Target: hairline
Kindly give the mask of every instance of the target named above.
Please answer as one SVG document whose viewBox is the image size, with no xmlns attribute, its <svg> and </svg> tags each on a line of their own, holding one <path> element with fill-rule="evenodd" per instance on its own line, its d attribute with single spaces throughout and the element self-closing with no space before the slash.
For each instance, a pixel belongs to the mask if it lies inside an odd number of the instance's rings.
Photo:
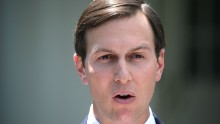
<svg viewBox="0 0 220 124">
<path fill-rule="evenodd" d="M 122 19 L 127 18 L 131 18 L 140 12 L 141 13 L 145 16 L 148 22 L 153 33 L 153 42 L 155 43 L 156 41 L 155 42 L 156 38 L 154 37 L 156 37 L 154 33 L 153 28 L 148 16 L 147 15 L 142 8 L 137 8 L 133 13 L 129 14 L 119 15 L 115 17 L 112 17 L 102 22 L 101 23 L 94 26 L 89 27 L 84 30 L 84 34 L 83 39 L 85 43 L 86 47 L 85 51 L 86 55 L 85 53 L 85 59 L 87 55 L 87 54 L 88 39 L 87 38 L 88 31 L 99 27 L 109 22 Z M 155 49 L 156 47 L 154 43 L 154 45 Z"/>
</svg>

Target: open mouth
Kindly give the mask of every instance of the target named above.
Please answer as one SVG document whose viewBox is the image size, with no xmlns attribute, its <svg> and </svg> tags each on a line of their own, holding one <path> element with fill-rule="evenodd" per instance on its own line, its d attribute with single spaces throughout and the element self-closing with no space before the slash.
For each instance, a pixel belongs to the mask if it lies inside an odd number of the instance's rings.
<svg viewBox="0 0 220 124">
<path fill-rule="evenodd" d="M 130 97 L 134 97 L 128 94 L 126 95 L 116 95 L 117 98 L 122 99 L 129 99 Z"/>
<path fill-rule="evenodd" d="M 135 96 L 134 96 L 130 94 L 118 94 L 113 97 L 114 101 L 116 101 L 118 103 L 124 104 L 128 104 L 134 101 L 135 100 Z"/>
</svg>

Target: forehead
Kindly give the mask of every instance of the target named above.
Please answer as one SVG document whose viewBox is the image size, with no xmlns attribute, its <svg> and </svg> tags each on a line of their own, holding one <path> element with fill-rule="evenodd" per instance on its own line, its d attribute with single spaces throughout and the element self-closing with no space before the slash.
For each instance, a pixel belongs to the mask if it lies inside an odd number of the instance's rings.
<svg viewBox="0 0 220 124">
<path fill-rule="evenodd" d="M 142 45 L 144 41 L 145 42 L 152 44 L 153 44 L 154 40 L 153 42 L 154 37 L 153 36 L 153 32 L 150 24 L 147 18 L 142 12 L 138 11 L 137 13 L 131 16 L 113 19 L 101 25 L 90 29 L 86 31 L 86 35 L 85 35 L 88 49 L 95 44 L 103 45 L 111 45 L 116 42 L 117 45 L 119 43 L 124 44 L 131 43 L 134 45 L 139 43 L 139 41 Z"/>
</svg>

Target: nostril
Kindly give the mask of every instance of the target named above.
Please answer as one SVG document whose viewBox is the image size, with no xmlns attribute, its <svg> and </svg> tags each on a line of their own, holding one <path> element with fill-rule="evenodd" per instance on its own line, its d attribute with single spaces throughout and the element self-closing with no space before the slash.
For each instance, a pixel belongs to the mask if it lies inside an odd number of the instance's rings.
<svg viewBox="0 0 220 124">
<path fill-rule="evenodd" d="M 127 70 L 120 70 L 119 72 L 115 73 L 114 78 L 115 82 L 125 84 L 131 81 L 132 80 L 132 76 L 130 72 Z"/>
<path fill-rule="evenodd" d="M 117 83 L 127 84 L 127 83 L 131 82 L 132 78 L 131 76 L 126 76 L 128 77 L 115 77 L 114 81 Z"/>
</svg>

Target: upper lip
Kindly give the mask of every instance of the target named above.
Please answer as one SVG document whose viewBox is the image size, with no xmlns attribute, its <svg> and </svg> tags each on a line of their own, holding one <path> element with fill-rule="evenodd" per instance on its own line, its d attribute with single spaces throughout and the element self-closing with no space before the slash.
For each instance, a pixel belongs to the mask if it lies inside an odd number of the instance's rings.
<svg viewBox="0 0 220 124">
<path fill-rule="evenodd" d="M 113 97 L 117 97 L 118 95 L 123 96 L 124 95 L 128 95 L 134 97 L 135 95 L 133 92 L 129 91 L 118 91 L 113 93 Z"/>
</svg>

